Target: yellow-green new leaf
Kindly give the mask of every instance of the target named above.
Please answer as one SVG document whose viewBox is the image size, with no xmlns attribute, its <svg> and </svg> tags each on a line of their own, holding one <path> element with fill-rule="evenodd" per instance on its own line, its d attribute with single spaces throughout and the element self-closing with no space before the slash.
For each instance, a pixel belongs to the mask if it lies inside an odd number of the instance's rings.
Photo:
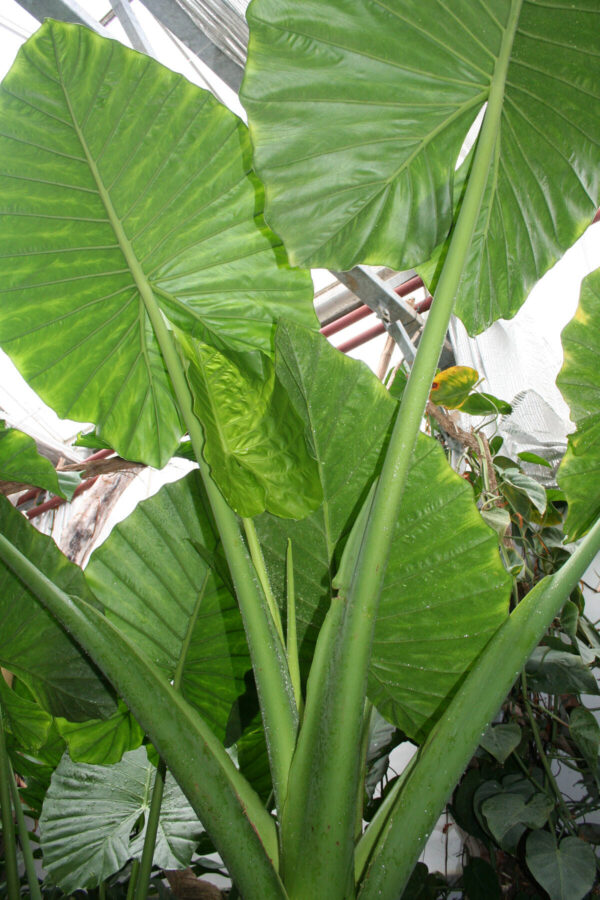
<svg viewBox="0 0 600 900">
<path fill-rule="evenodd" d="M 600 467 L 600 270 L 596 270 L 583 281 L 579 306 L 574 318 L 562 332 L 564 363 L 557 379 L 557 384 L 570 408 L 571 416 L 577 427 L 576 431 L 569 436 L 567 452 L 558 470 L 558 484 L 565 491 L 568 503 L 568 513 L 565 527 L 569 540 L 577 540 L 591 527 L 600 514 L 600 492 L 598 488 Z"/>
<path fill-rule="evenodd" d="M 213 477 L 232 509 L 241 516 L 252 517 L 266 511 L 281 517 L 299 519 L 314 511 L 323 499 L 316 460 L 309 454 L 304 435 L 306 426 L 296 412 L 276 374 L 272 361 L 262 353 L 221 352 L 198 340 L 182 338 L 182 345 L 186 359 L 188 380 L 194 399 L 194 411 L 203 424 L 205 439 L 203 452 Z"/>
<path fill-rule="evenodd" d="M 264 224 L 262 189 L 252 171 L 250 143 L 245 125 L 210 95 L 149 58 L 83 28 L 49 20 L 24 45 L 0 89 L 0 213 L 0 343 L 32 386 L 60 415 L 94 423 L 105 440 L 124 457 L 160 467 L 171 457 L 183 432 L 170 383 L 147 310 L 158 305 L 171 323 L 216 345 L 272 352 L 273 320 L 283 312 L 314 328 L 310 274 L 289 269 L 281 242 Z"/>
</svg>

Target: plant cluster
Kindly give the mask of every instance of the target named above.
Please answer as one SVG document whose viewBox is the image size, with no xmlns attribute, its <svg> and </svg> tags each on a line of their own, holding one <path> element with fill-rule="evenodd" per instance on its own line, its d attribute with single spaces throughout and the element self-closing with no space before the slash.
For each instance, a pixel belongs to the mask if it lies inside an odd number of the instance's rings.
<svg viewBox="0 0 600 900">
<path fill-rule="evenodd" d="M 248 14 L 252 34 L 242 95 L 250 130 L 210 96 L 150 59 L 78 27 L 49 21 L 25 44 L 0 90 L 0 343 L 36 391 L 60 414 L 95 424 L 95 439 L 129 461 L 161 467 L 176 453 L 192 453 L 199 468 L 139 506 L 94 554 L 83 572 L 0 497 L 0 662 L 10 677 L 1 680 L 0 782 L 7 895 L 19 897 L 14 809 L 31 897 L 40 893 L 13 772 L 21 778 L 22 799 L 39 815 L 47 878 L 63 890 L 122 891 L 109 883 L 131 864 L 127 896 L 148 897 L 153 864 L 165 872 L 188 866 L 200 840 L 215 848 L 243 900 L 393 900 L 405 893 L 423 844 L 479 744 L 488 754 L 523 717 L 520 748 L 503 774 L 483 756 L 472 810 L 489 858 L 504 879 L 496 848 L 521 862 L 523 832 L 527 869 L 552 897 L 581 900 L 595 878 L 594 855 L 564 802 L 556 808 L 538 693 L 556 653 L 570 675 L 590 664 L 594 633 L 570 598 L 600 547 L 597 471 L 599 278 L 587 278 L 576 318 L 564 333 L 565 364 L 559 381 L 577 427 L 558 475 L 561 497 L 542 497 L 534 481 L 477 435 L 470 450 L 472 484 L 451 469 L 439 440 L 420 432 L 425 410 L 443 427 L 429 398 L 452 310 L 475 332 L 517 311 L 534 283 L 583 231 L 597 210 L 600 153 L 598 11 L 593 4 L 535 0 L 464 0 L 449 10 L 443 0 L 303 0 L 254 0 Z M 317 333 L 308 265 L 344 270 L 360 262 L 420 268 L 435 297 L 400 402 L 361 365 L 340 355 Z M 388 789 L 364 829 L 365 785 L 377 780 L 368 739 L 380 717 L 420 746 L 414 761 Z M 10 480 L 49 486 L 24 439 L 4 430 Z M 560 699 L 549 711 L 588 761 L 573 732 L 572 714 Z M 525 665 L 526 675 L 506 720 L 487 730 Z M 456 175 L 455 162 L 470 126 L 484 108 L 480 132 Z M 561 522 L 565 502 L 567 549 L 546 533 Z M 464 878 L 488 877 L 473 859 Z M 558 617 L 568 640 L 546 633 Z M 539 755 L 540 771 L 527 754 L 531 735 Z"/>
</svg>

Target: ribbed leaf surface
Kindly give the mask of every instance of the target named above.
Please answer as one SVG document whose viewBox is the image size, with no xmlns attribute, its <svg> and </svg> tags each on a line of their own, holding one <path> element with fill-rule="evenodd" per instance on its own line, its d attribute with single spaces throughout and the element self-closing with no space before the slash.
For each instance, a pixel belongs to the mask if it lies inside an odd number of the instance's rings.
<svg viewBox="0 0 600 900">
<path fill-rule="evenodd" d="M 0 342 L 32 386 L 62 416 L 97 423 L 103 436 L 122 456 L 161 466 L 171 457 L 182 431 L 165 368 L 141 297 L 151 291 L 170 321 L 217 344 L 271 352 L 273 318 L 282 311 L 312 326 L 312 287 L 308 274 L 289 270 L 281 243 L 265 226 L 262 216 L 262 189 L 251 171 L 251 153 L 246 127 L 210 95 L 150 59 L 80 27 L 48 21 L 23 47 L 0 89 L 1 288 Z"/>
<path fill-rule="evenodd" d="M 442 709 L 457 682 L 506 615 L 509 580 L 499 558 L 495 536 L 483 522 L 475 506 L 470 487 L 450 469 L 438 444 L 425 436 L 420 436 L 391 550 L 377 622 L 369 678 L 369 696 L 384 715 L 412 736 L 421 739 Z M 285 523 L 269 515 L 258 518 L 258 530 L 278 593 L 283 596 L 286 537 L 292 537 L 299 632 L 304 657 L 308 659 L 331 596 L 331 582 L 347 532 L 375 474 L 396 404 L 364 365 L 341 355 L 324 340 L 297 327 L 280 325 L 277 335 L 277 370 L 307 426 L 320 469 L 325 501 L 319 510 L 303 521 Z"/>
<path fill-rule="evenodd" d="M 283 238 L 292 262 L 347 270 L 356 263 L 385 264 L 401 270 L 425 261 L 445 238 L 452 223 L 452 185 L 458 152 L 471 124 L 487 100 L 511 7 L 522 6 L 509 64 L 500 132 L 459 297 L 458 313 L 472 333 L 482 330 L 495 319 L 514 315 L 535 282 L 589 225 L 599 200 L 600 118 L 597 113 L 600 77 L 600 10 L 593 0 L 562 1 L 508 0 L 362 0 L 254 0 L 249 9 L 250 34 L 249 57 L 242 94 L 249 116 L 258 172 L 267 187 L 267 219 Z"/>
<path fill-rule="evenodd" d="M 41 839 L 45 866 L 52 880 L 68 893 L 80 888 L 95 887 L 102 881 L 118 871 L 133 857 L 140 860 L 156 769 L 148 760 L 145 748 L 140 748 L 126 754 L 120 762 L 112 766 L 95 766 L 84 764 L 74 764 L 66 754 L 53 775 L 40 820 Z M 167 869 L 182 868 L 189 864 L 197 841 L 203 829 L 174 779 L 168 773 L 163 796 L 154 859 L 156 864 Z M 145 816 L 144 827 L 136 837 L 130 836 L 141 814 Z"/>
<path fill-rule="evenodd" d="M 108 684 L 66 632 L 4 564 L 0 561 L 0 664 L 20 677 L 46 711 L 73 721 L 82 721 L 91 718 L 105 718 L 116 710 L 116 702 Z M 63 556 L 52 539 L 36 531 L 20 513 L 15 510 L 5 497 L 0 497 L 0 531 L 50 579 L 64 591 L 95 603 L 80 569 Z"/>
<path fill-rule="evenodd" d="M 127 519 L 114 528 L 109 538 L 92 556 L 85 573 L 89 584 L 104 606 L 107 617 L 151 660 L 161 668 L 169 681 L 180 680 L 182 693 L 198 710 L 217 735 L 223 738 L 233 702 L 244 690 L 243 674 L 251 668 L 242 622 L 235 600 L 206 561 L 201 548 L 209 555 L 214 552 L 216 544 L 209 519 L 204 509 L 199 474 L 193 471 L 186 478 L 164 487 L 153 497 L 141 503 Z"/>
<path fill-rule="evenodd" d="M 600 492 L 598 488 L 600 470 L 600 270 L 596 270 L 583 281 L 578 309 L 574 318 L 562 332 L 564 363 L 557 379 L 557 384 L 570 407 L 571 416 L 577 427 L 576 433 L 569 435 L 567 451 L 558 472 L 559 485 L 566 492 L 569 506 L 566 527 L 570 540 L 577 540 L 588 530 L 600 514 Z"/>
</svg>

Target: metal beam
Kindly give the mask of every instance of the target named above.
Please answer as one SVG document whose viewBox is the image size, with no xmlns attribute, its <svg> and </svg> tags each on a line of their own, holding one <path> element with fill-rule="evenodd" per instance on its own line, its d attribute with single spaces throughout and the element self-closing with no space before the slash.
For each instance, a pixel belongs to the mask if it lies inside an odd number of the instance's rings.
<svg viewBox="0 0 600 900">
<path fill-rule="evenodd" d="M 144 0 L 144 4 L 156 19 L 167 28 L 229 86 L 237 93 L 242 81 L 243 69 L 232 60 L 205 35 L 196 25 L 193 20 L 183 8 L 174 0 Z"/>
<path fill-rule="evenodd" d="M 76 0 L 17 0 L 20 6 L 40 22 L 47 18 L 83 25 L 100 34 L 105 34 L 104 29 Z"/>
<path fill-rule="evenodd" d="M 134 49 L 153 57 L 156 57 L 153 48 L 128 0 L 111 0 L 111 6 Z"/>
</svg>

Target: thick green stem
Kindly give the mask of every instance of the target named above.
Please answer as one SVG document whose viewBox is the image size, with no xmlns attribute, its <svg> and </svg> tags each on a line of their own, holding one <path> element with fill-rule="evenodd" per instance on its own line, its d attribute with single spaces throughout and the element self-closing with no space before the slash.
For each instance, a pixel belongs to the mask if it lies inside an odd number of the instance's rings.
<svg viewBox="0 0 600 900">
<path fill-rule="evenodd" d="M 460 776 L 529 656 L 600 549 L 600 520 L 559 572 L 543 580 L 524 598 L 488 644 L 444 714 L 419 752 L 418 759 L 405 781 L 384 824 L 376 815 L 369 828 L 381 829 L 381 835 L 374 849 L 358 900 L 394 900 L 401 895 L 425 842 Z"/>
<path fill-rule="evenodd" d="M 11 793 L 17 822 L 19 841 L 23 855 L 31 900 L 42 900 L 42 897 L 37 876 L 34 858 L 28 831 L 26 825 L 18 789 L 13 770 L 9 759 L 9 769 Z"/>
<path fill-rule="evenodd" d="M 159 758 L 153 789 L 146 830 L 135 895 L 135 900 L 146 900 L 151 873 L 156 841 L 166 774 L 166 766 L 163 760 Z"/>
<path fill-rule="evenodd" d="M 163 674 L 127 640 L 115 626 L 94 607 L 61 591 L 1 534 L 0 559 L 11 569 L 86 651 L 114 685 L 169 766 L 197 814 L 211 835 L 232 875 L 248 900 L 284 900 L 286 895 L 276 871 L 278 851 L 275 825 L 259 798 L 235 767 L 222 745 L 196 711 L 166 682 Z"/>
<path fill-rule="evenodd" d="M 441 277 L 392 434 L 347 597 L 345 611 L 339 630 L 330 637 L 326 654 L 330 666 L 321 684 L 310 678 L 302 729 L 290 776 L 288 802 L 284 811 L 282 850 L 286 887 L 293 900 L 325 897 L 329 900 L 343 899 L 348 870 L 353 866 L 353 831 L 359 772 L 360 731 L 375 618 L 394 527 L 398 518 L 413 451 L 476 224 L 487 180 L 497 151 L 506 73 L 522 0 L 514 0 L 490 88 L 487 110 L 477 145 L 469 181 Z M 304 858 L 311 858 L 311 866 L 303 865 Z"/>
<path fill-rule="evenodd" d="M 18 900 L 20 891 L 16 851 L 16 843 L 12 810 L 10 780 L 12 776 L 5 736 L 2 711 L 0 709 L 0 807 L 4 848 L 4 862 L 6 886 L 8 900 Z"/>
<path fill-rule="evenodd" d="M 287 649 L 288 663 L 299 715 L 302 719 L 303 711 L 303 702 L 299 658 L 298 651 L 294 575 L 292 541 L 288 538 L 286 554 L 286 602 L 287 624 Z"/>
<path fill-rule="evenodd" d="M 274 597 L 257 533 L 252 518 L 243 518 L 242 520 L 252 561 L 261 585 L 271 616 L 272 620 L 283 646 L 285 646 L 283 631 L 279 607 Z"/>
</svg>

